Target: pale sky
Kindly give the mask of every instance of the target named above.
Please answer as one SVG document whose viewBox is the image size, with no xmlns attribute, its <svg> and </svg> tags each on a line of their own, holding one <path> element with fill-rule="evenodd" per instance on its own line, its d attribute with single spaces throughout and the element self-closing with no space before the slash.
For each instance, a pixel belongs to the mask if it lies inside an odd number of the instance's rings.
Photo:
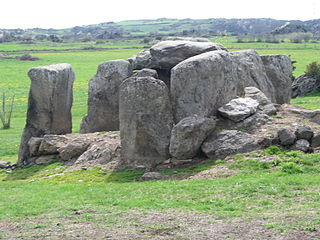
<svg viewBox="0 0 320 240">
<path fill-rule="evenodd" d="M 32 28 L 36 27 L 45 28 L 64 28 L 113 21 L 141 19 L 172 18 L 191 18 L 195 19 L 216 18 L 271 18 L 285 20 L 307 20 L 320 18 L 320 0 L 305 0 L 301 1 L 285 0 L 183 0 L 89 0 L 15 0 L 0 0 L 0 28 Z"/>
</svg>

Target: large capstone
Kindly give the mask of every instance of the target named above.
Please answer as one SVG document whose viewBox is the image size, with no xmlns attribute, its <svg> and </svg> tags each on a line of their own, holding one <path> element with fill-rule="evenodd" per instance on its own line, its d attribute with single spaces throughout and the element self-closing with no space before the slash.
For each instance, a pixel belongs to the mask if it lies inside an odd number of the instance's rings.
<svg viewBox="0 0 320 240">
<path fill-rule="evenodd" d="M 165 83 L 160 80 L 149 77 L 140 77 L 136 78 L 132 77 L 123 82 L 120 87 L 120 127 L 122 151 L 122 158 L 127 165 L 135 166 L 142 165 L 146 167 L 152 167 L 166 160 L 169 156 L 169 145 L 171 132 L 173 125 L 173 119 L 169 95 L 169 91 Z"/>
<path fill-rule="evenodd" d="M 218 108 L 227 103 L 236 97 L 244 95 L 244 88 L 251 86 L 258 87 L 270 100 L 275 100 L 274 89 L 273 85 L 266 75 L 265 68 L 259 55 L 253 50 L 245 50 L 247 51 L 234 52 L 230 53 L 225 51 L 213 51 L 192 57 L 180 63 L 171 70 L 171 95 L 175 118 L 176 123 L 186 117 L 196 114 L 202 116 L 208 116 L 215 115 Z"/>
<path fill-rule="evenodd" d="M 30 156 L 28 144 L 31 137 L 41 137 L 47 134 L 63 134 L 70 133 L 72 129 L 71 108 L 73 100 L 73 96 L 72 92 L 75 75 L 70 64 L 58 64 L 47 66 L 32 68 L 29 70 L 28 74 L 31 80 L 28 104 L 27 119 L 23 135 L 21 141 L 18 164 L 21 166 L 31 163 L 29 161 Z"/>
<path fill-rule="evenodd" d="M 226 50 L 226 48 L 219 44 L 210 42 L 204 42 L 182 41 L 173 41 L 167 40 L 169 41 L 163 41 L 158 43 L 154 45 L 150 48 L 150 53 L 152 57 L 152 60 L 157 68 L 162 69 L 170 69 L 182 61 L 193 56 L 199 55 L 199 54 L 211 51 L 218 50 Z"/>
<path fill-rule="evenodd" d="M 227 51 L 226 48 L 219 44 L 208 41 L 203 42 L 187 40 L 168 40 L 166 41 L 162 41 L 154 45 L 149 49 L 143 51 L 132 57 L 128 59 L 131 63 L 132 69 L 138 69 L 149 68 L 157 70 L 160 79 L 166 83 L 169 88 L 170 86 L 170 72 L 173 67 L 182 61 L 196 55 L 207 52 L 217 50 L 222 50 Z"/>
<path fill-rule="evenodd" d="M 187 159 L 195 157 L 199 151 L 202 143 L 207 137 L 210 133 L 214 131 L 214 128 L 216 124 L 215 120 L 211 118 L 200 117 L 195 115 L 183 119 L 177 124 L 173 127 L 172 132 L 170 143 L 170 154 L 177 159 Z"/>
<path fill-rule="evenodd" d="M 115 60 L 100 64 L 97 72 L 95 76 L 91 79 L 89 84 L 88 103 L 88 114 L 83 118 L 80 131 L 82 133 L 86 133 L 104 131 L 111 130 L 119 130 L 119 86 L 125 79 L 129 77 L 131 73 L 130 68 L 130 63 L 125 60 Z"/>
<path fill-rule="evenodd" d="M 274 86 L 275 102 L 279 104 L 289 103 L 291 98 L 292 92 L 292 63 L 289 56 L 283 55 L 265 55 L 260 57 L 261 58 L 265 67 L 266 72 L 268 77 Z M 264 93 L 263 89 L 259 89 Z"/>
</svg>

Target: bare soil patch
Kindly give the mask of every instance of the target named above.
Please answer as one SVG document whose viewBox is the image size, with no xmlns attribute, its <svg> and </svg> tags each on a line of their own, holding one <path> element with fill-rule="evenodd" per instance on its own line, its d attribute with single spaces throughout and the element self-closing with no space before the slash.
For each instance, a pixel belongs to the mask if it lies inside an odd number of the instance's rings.
<svg viewBox="0 0 320 240">
<path fill-rule="evenodd" d="M 90 215 L 91 221 L 87 221 L 81 216 L 87 213 L 74 211 L 75 216 L 66 218 L 23 218 L 13 222 L 10 221 L 0 222 L 0 239 L 62 239 L 108 239 L 117 240 L 121 239 L 125 240 L 140 239 L 169 240 L 182 239 L 187 240 L 224 239 L 229 239 L 246 240 L 250 239 L 261 240 L 267 239 L 284 240 L 311 240 L 320 239 L 320 233 L 318 229 L 303 229 L 286 227 L 286 225 L 306 219 L 299 217 L 274 216 L 269 218 L 231 218 L 227 219 L 197 212 L 185 212 L 173 210 L 161 212 L 157 211 L 145 212 L 140 212 L 136 210 L 132 210 L 124 214 L 118 214 L 108 213 L 96 215 Z M 278 227 L 269 227 L 277 224 Z M 285 228 L 285 231 L 278 229 Z"/>
</svg>

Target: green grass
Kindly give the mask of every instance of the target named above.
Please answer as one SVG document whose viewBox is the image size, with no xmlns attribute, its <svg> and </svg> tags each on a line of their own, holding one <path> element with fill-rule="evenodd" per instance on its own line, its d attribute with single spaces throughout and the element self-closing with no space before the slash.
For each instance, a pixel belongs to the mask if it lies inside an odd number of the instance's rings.
<svg viewBox="0 0 320 240">
<path fill-rule="evenodd" d="M 16 97 L 12 121 L 12 128 L 6 130 L 0 129 L 0 157 L 10 155 L 15 155 L 17 154 L 21 136 L 25 121 L 27 106 L 27 98 L 29 89 L 30 81 L 27 75 L 28 70 L 32 67 L 58 63 L 70 63 L 72 66 L 76 74 L 76 79 L 74 85 L 74 101 L 72 110 L 73 120 L 73 131 L 78 133 L 82 117 L 86 114 L 87 108 L 87 88 L 88 82 L 93 76 L 96 73 L 98 65 L 103 62 L 116 59 L 125 59 L 132 56 L 141 50 L 137 49 L 123 49 L 121 50 L 91 51 L 79 51 L 53 52 L 33 53 L 32 55 L 40 58 L 40 60 L 35 62 L 29 62 L 13 60 L 0 60 L 0 93 L 6 92 L 8 97 L 9 96 L 15 93 Z"/>
<path fill-rule="evenodd" d="M 78 170 L 48 178 L 44 178 L 50 175 L 62 173 L 65 168 L 60 162 L 41 166 L 32 166 L 22 169 L 15 170 L 10 174 L 0 171 L 1 186 L 0 205 L 1 219 L 20 217 L 27 217 L 54 212 L 60 216 L 65 215 L 71 209 L 90 209 L 96 211 L 103 209 L 111 208 L 123 213 L 132 208 L 149 211 L 154 210 L 177 209 L 190 211 L 194 210 L 217 215 L 222 217 L 249 216 L 253 217 L 280 214 L 287 210 L 291 214 L 308 214 L 308 211 L 320 211 L 319 183 L 320 179 L 320 154 L 289 154 L 285 156 L 279 155 L 280 163 L 268 162 L 260 162 L 255 160 L 243 159 L 225 166 L 238 169 L 240 172 L 236 175 L 226 178 L 182 181 L 175 180 L 144 182 L 137 181 L 144 171 L 122 170 L 112 173 L 96 168 L 89 170 Z M 202 169 L 206 169 L 217 166 L 213 163 L 209 162 L 195 167 L 193 174 Z M 163 174 L 170 175 L 172 170 L 162 170 Z M 184 172 L 187 177 L 192 169 L 190 168 Z"/>
<path fill-rule="evenodd" d="M 318 91 L 311 93 L 304 97 L 299 97 L 291 100 L 291 104 L 296 105 L 298 105 L 308 109 L 315 110 L 320 108 L 320 92 Z"/>
</svg>

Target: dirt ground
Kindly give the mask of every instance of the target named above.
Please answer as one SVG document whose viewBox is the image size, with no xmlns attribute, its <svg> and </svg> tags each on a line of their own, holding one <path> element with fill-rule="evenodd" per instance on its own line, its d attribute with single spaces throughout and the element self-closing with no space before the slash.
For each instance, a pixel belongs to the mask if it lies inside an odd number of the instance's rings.
<svg viewBox="0 0 320 240">
<path fill-rule="evenodd" d="M 274 223 L 278 224 L 279 226 L 306 219 L 278 217 L 273 216 L 268 218 L 254 219 L 241 219 L 237 218 L 225 219 L 220 218 L 210 215 L 194 212 L 183 212 L 174 210 L 161 212 L 138 212 L 133 210 L 123 215 L 117 215 L 110 211 L 104 214 L 94 215 L 95 221 L 84 221 L 82 215 L 87 213 L 74 210 L 74 217 L 62 218 L 26 218 L 15 221 L 0 222 L 0 239 L 11 240 L 42 239 L 58 240 L 65 239 L 100 239 L 123 240 L 148 239 L 149 240 L 205 240 L 209 239 L 216 240 L 230 239 L 243 240 L 264 240 L 268 239 L 281 240 L 313 240 L 320 239 L 320 232 L 313 229 L 290 229 L 284 231 L 280 229 L 270 227 Z"/>
</svg>

